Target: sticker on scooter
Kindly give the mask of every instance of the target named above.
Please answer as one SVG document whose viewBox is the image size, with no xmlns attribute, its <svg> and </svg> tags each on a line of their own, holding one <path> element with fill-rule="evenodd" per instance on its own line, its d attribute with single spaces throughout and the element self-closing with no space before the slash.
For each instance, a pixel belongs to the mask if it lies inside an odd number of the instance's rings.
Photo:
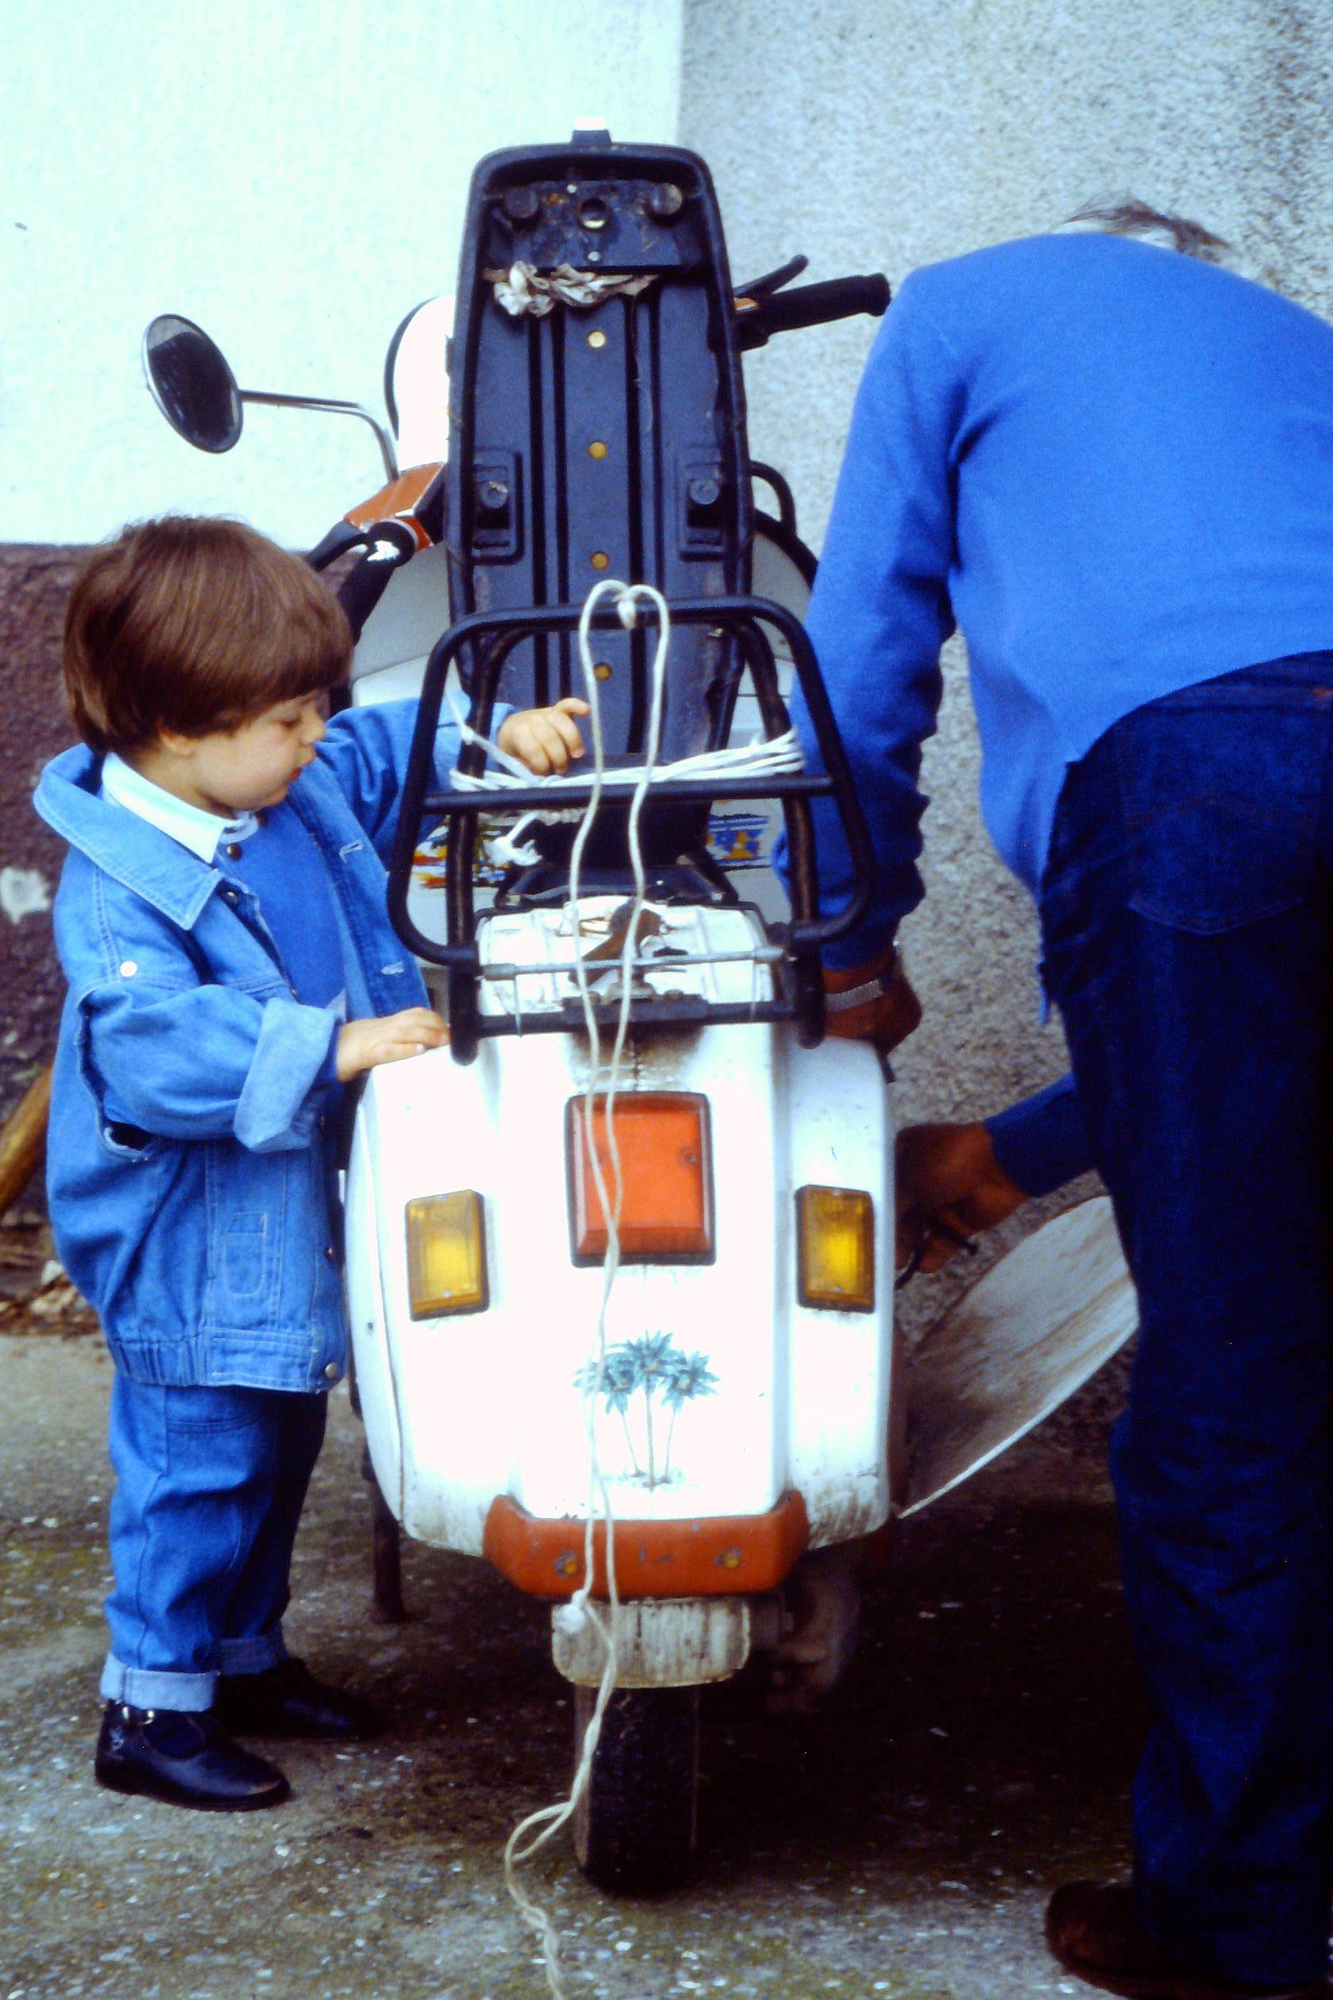
<svg viewBox="0 0 1333 2000">
<path fill-rule="evenodd" d="M 726 870 L 767 868 L 771 865 L 770 850 L 779 822 L 761 813 L 732 813 L 714 812 L 709 820 L 708 851 L 719 865 Z"/>
<path fill-rule="evenodd" d="M 618 1478 L 650 1490 L 681 1481 L 683 1473 L 671 1463 L 677 1420 L 687 1402 L 715 1393 L 719 1381 L 703 1352 L 685 1353 L 668 1333 L 657 1331 L 608 1348 L 598 1382 L 597 1364 L 589 1364 L 577 1373 L 574 1385 L 584 1394 L 599 1388 L 607 1414 L 618 1417 L 631 1464 Z M 598 1429 L 607 1430 L 619 1450 L 619 1437 L 609 1425 Z M 609 1447 L 602 1464 L 610 1465 Z M 665 1417 L 664 1435 L 658 1428 Z"/>
<path fill-rule="evenodd" d="M 503 881 L 511 860 L 507 853 L 495 853 L 495 845 L 509 829 L 498 820 L 483 819 L 479 826 L 473 870 L 473 881 L 479 889 L 496 889 Z M 413 862 L 413 886 L 423 890 L 443 890 L 447 879 L 448 841 L 448 826 L 439 826 L 419 843 Z"/>
</svg>

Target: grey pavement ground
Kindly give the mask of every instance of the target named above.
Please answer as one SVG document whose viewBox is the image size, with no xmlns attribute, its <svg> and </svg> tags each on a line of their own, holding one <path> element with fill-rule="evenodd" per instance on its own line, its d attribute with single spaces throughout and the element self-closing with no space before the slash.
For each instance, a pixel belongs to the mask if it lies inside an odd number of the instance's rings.
<svg viewBox="0 0 1333 2000">
<path fill-rule="evenodd" d="M 506 2000 L 545 1992 L 534 1946 L 504 1892 L 500 1849 L 516 1819 L 560 1794 L 570 1763 L 570 1701 L 550 1664 L 546 1616 L 481 1564 L 412 1546 L 404 1570 L 412 1623 L 397 1629 L 371 1624 L 358 1423 L 340 1394 L 298 1547 L 290 1637 L 320 1672 L 373 1693 L 390 1718 L 382 1738 L 344 1752 L 309 1744 L 277 1748 L 296 1795 L 281 1810 L 237 1818 L 206 1816 L 102 1793 L 92 1782 L 108 1488 L 102 1431 L 111 1370 L 96 1336 L 12 1331 L 35 1323 L 10 1315 L 0 1346 L 0 1703 L 5 1751 L 0 1777 L 0 2000 L 379 2000 Z M 1127 1854 L 1127 1779 L 1141 1727 L 1116 1575 L 1113 1523 L 1099 1443 L 1122 1373 L 1116 1364 L 1060 1417 L 934 1512 L 904 1527 L 893 1568 L 869 1601 L 863 1649 L 820 1719 L 803 1727 L 766 1718 L 744 1683 L 716 1692 L 704 1710 L 700 1872 L 692 1885 L 658 1902 L 609 1900 L 580 1877 L 563 1842 L 531 1871 L 559 1926 L 569 1995 L 648 2000 L 677 1995 L 982 2000 L 1071 1993 L 1039 1941 L 1043 1900 L 1062 1878 L 1123 1870 Z"/>
</svg>

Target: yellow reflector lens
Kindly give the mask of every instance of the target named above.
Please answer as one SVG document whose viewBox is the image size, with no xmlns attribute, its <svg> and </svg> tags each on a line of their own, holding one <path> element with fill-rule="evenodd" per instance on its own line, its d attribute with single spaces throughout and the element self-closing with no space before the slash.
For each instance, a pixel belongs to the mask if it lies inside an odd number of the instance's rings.
<svg viewBox="0 0 1333 2000">
<path fill-rule="evenodd" d="M 482 1199 L 475 1191 L 467 1190 L 439 1196 L 413 1199 L 405 1207 L 411 1316 L 414 1320 L 484 1310 L 489 1303 Z"/>
<path fill-rule="evenodd" d="M 874 1208 L 871 1196 L 865 1191 L 808 1185 L 797 1190 L 798 1298 L 804 1306 L 863 1311 L 872 1311 L 875 1303 L 874 1237 Z"/>
</svg>

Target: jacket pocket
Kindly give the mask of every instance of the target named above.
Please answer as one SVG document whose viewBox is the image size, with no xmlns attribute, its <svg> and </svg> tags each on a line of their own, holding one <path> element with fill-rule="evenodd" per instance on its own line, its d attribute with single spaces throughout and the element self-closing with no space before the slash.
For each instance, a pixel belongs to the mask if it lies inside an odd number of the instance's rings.
<svg viewBox="0 0 1333 2000">
<path fill-rule="evenodd" d="M 270 1257 L 268 1217 L 261 1213 L 242 1213 L 231 1217 L 224 1230 L 221 1253 L 221 1278 L 224 1291 L 235 1299 L 251 1298 L 266 1291 L 269 1277 Z"/>
<path fill-rule="evenodd" d="M 272 1325 L 279 1309 L 283 1258 L 290 1252 L 287 1236 L 288 1189 L 284 1155 L 257 1159 L 232 1142 L 222 1141 L 206 1145 L 207 1272 L 204 1317 L 206 1325 L 259 1328 Z"/>
</svg>

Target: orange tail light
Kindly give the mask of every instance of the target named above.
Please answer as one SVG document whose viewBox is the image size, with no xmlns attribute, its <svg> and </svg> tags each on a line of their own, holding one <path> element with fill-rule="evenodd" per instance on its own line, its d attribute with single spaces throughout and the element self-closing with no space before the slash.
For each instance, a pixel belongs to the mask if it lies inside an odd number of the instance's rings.
<svg viewBox="0 0 1333 2000">
<path fill-rule="evenodd" d="M 715 1255 L 710 1129 L 707 1099 L 696 1093 L 628 1093 L 614 1099 L 613 1118 L 620 1170 L 620 1254 L 623 1261 L 711 1263 Z M 572 1258 L 578 1266 L 602 1263 L 609 1246 L 609 1230 L 593 1172 L 584 1097 L 569 1099 L 566 1112 L 566 1148 Z M 617 1180 L 608 1143 L 605 1098 L 594 1100 L 592 1139 L 613 1213 L 617 1196 Z"/>
</svg>

